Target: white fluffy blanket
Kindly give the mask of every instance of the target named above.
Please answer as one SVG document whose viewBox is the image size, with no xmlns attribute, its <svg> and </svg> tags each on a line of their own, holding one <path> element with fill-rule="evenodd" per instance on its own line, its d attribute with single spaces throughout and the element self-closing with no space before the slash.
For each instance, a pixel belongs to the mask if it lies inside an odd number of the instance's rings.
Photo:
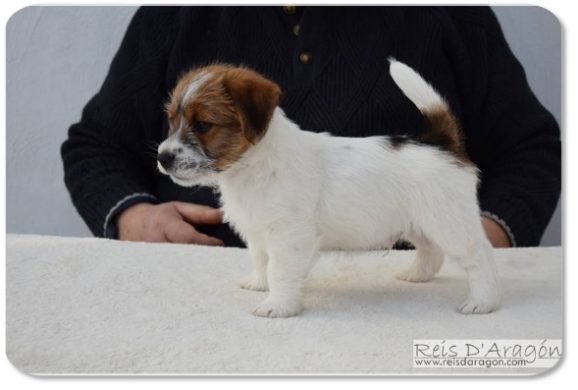
<svg viewBox="0 0 578 390">
<path fill-rule="evenodd" d="M 412 368 L 412 343 L 413 339 L 562 339 L 562 248 L 513 249 L 497 251 L 497 261 L 503 281 L 504 296 L 501 308 L 493 314 L 466 316 L 455 311 L 468 292 L 465 276 L 452 261 L 446 261 L 440 275 L 430 283 L 412 284 L 395 280 L 395 272 L 409 265 L 415 253 L 411 251 L 393 251 L 384 257 L 384 252 L 326 253 L 315 266 L 307 284 L 304 314 L 290 319 L 268 319 L 251 316 L 250 309 L 267 294 L 239 289 L 236 281 L 251 270 L 247 250 L 215 248 L 188 245 L 124 243 L 108 240 L 9 235 L 7 239 L 7 354 L 13 364 L 26 373 L 407 373 L 433 374 L 453 371 Z M 453 372 L 483 374 L 487 369 L 462 369 Z M 514 373 L 514 368 L 502 372 Z"/>
</svg>

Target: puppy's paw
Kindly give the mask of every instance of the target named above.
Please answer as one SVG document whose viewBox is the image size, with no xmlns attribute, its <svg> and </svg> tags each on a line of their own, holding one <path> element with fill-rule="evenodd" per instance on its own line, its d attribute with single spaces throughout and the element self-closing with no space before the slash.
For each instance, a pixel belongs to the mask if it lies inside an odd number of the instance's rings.
<svg viewBox="0 0 578 390">
<path fill-rule="evenodd" d="M 243 289 L 251 290 L 256 291 L 268 291 L 268 284 L 266 278 L 260 278 L 253 274 L 250 274 L 239 281 L 238 285 Z"/>
<path fill-rule="evenodd" d="M 296 300 L 284 300 L 273 298 L 268 298 L 252 310 L 252 314 L 262 317 L 279 318 L 284 318 L 294 316 L 299 314 L 303 310 L 302 306 L 300 302 Z"/>
<path fill-rule="evenodd" d="M 499 299 L 496 297 L 482 299 L 470 296 L 459 308 L 459 311 L 463 314 L 486 314 L 491 312 L 497 309 L 499 305 Z"/>
<path fill-rule="evenodd" d="M 434 278 L 434 273 L 427 269 L 415 267 L 416 266 L 410 266 L 409 268 L 398 273 L 395 277 L 399 280 L 415 283 L 421 283 L 429 281 Z"/>
</svg>

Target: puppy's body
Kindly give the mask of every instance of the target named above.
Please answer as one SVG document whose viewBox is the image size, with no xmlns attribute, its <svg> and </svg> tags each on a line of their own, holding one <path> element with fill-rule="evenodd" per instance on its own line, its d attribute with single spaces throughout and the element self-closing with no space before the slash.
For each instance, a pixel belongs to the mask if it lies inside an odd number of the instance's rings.
<svg viewBox="0 0 578 390">
<path fill-rule="evenodd" d="M 394 146 L 388 137 L 353 138 L 337 137 L 304 131 L 287 119 L 278 107 L 267 133 L 260 143 L 247 152 L 239 165 L 220 174 L 218 185 L 221 191 L 223 207 L 229 220 L 244 237 L 249 240 L 250 231 L 274 228 L 279 220 L 315 221 L 320 248 L 348 250 L 382 248 L 393 239 L 416 230 L 426 223 L 427 214 L 432 214 L 431 210 L 446 204 L 461 211 L 469 204 L 468 214 L 478 216 L 476 204 L 476 173 L 473 167 L 458 168 L 455 158 L 433 147 L 425 147 L 410 143 L 401 147 Z M 451 225 L 462 222 L 458 219 L 452 221 Z M 445 218 L 451 215 L 440 216 L 435 213 L 437 218 Z M 459 207 L 455 202 L 462 202 L 464 207 Z"/>
<path fill-rule="evenodd" d="M 419 75 L 402 63 L 392 62 L 391 72 L 395 81 L 422 112 L 433 127 L 428 132 L 442 144 L 434 146 L 397 138 L 384 137 L 354 138 L 336 137 L 304 131 L 287 119 L 280 108 L 275 108 L 266 129 L 258 141 L 246 149 L 236 162 L 217 173 L 213 172 L 183 181 L 181 174 L 175 181 L 185 185 L 202 184 L 219 187 L 225 217 L 247 242 L 255 271 L 241 282 L 241 287 L 261 291 L 270 289 L 270 296 L 253 311 L 259 316 L 286 317 L 301 312 L 301 288 L 310 266 L 320 249 L 358 250 L 390 247 L 396 240 L 403 237 L 417 246 L 417 257 L 413 265 L 397 277 L 412 282 L 424 282 L 431 279 L 441 267 L 445 255 L 457 260 L 467 272 L 470 284 L 470 295 L 460 309 L 464 313 L 486 313 L 495 309 L 499 302 L 499 283 L 495 268 L 492 250 L 481 225 L 476 195 L 477 180 L 476 169 L 465 159 L 453 117 L 446 103 Z"/>
</svg>

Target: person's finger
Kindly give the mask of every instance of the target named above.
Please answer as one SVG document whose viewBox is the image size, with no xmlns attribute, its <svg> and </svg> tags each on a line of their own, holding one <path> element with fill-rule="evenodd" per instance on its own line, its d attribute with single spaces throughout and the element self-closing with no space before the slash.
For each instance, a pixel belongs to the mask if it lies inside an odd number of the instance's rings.
<svg viewBox="0 0 578 390">
<path fill-rule="evenodd" d="M 194 227 L 187 223 L 179 220 L 172 223 L 165 230 L 165 236 L 169 242 L 186 244 L 190 243 L 213 246 L 221 246 L 225 244 L 222 241 L 216 238 L 208 236 L 197 231 Z"/>
<path fill-rule="evenodd" d="M 212 208 L 208 206 L 192 204 L 181 202 L 173 202 L 175 207 L 179 213 L 184 218 L 189 222 L 195 224 L 217 224 L 222 223 L 222 214 L 220 210 Z"/>
<path fill-rule="evenodd" d="M 174 243 L 193 243 L 196 237 L 197 230 L 193 226 L 186 222 L 179 219 L 176 219 L 172 221 L 165 227 L 164 234 L 168 241 Z"/>
</svg>

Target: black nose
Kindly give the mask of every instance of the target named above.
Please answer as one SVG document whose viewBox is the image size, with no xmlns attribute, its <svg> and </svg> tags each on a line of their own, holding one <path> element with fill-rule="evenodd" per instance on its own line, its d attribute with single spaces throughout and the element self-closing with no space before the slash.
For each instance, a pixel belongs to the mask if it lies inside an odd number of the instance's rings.
<svg viewBox="0 0 578 390">
<path fill-rule="evenodd" d="M 157 157 L 158 162 L 166 169 L 168 169 L 172 164 L 175 158 L 175 155 L 171 153 L 164 152 L 160 154 Z"/>
</svg>

